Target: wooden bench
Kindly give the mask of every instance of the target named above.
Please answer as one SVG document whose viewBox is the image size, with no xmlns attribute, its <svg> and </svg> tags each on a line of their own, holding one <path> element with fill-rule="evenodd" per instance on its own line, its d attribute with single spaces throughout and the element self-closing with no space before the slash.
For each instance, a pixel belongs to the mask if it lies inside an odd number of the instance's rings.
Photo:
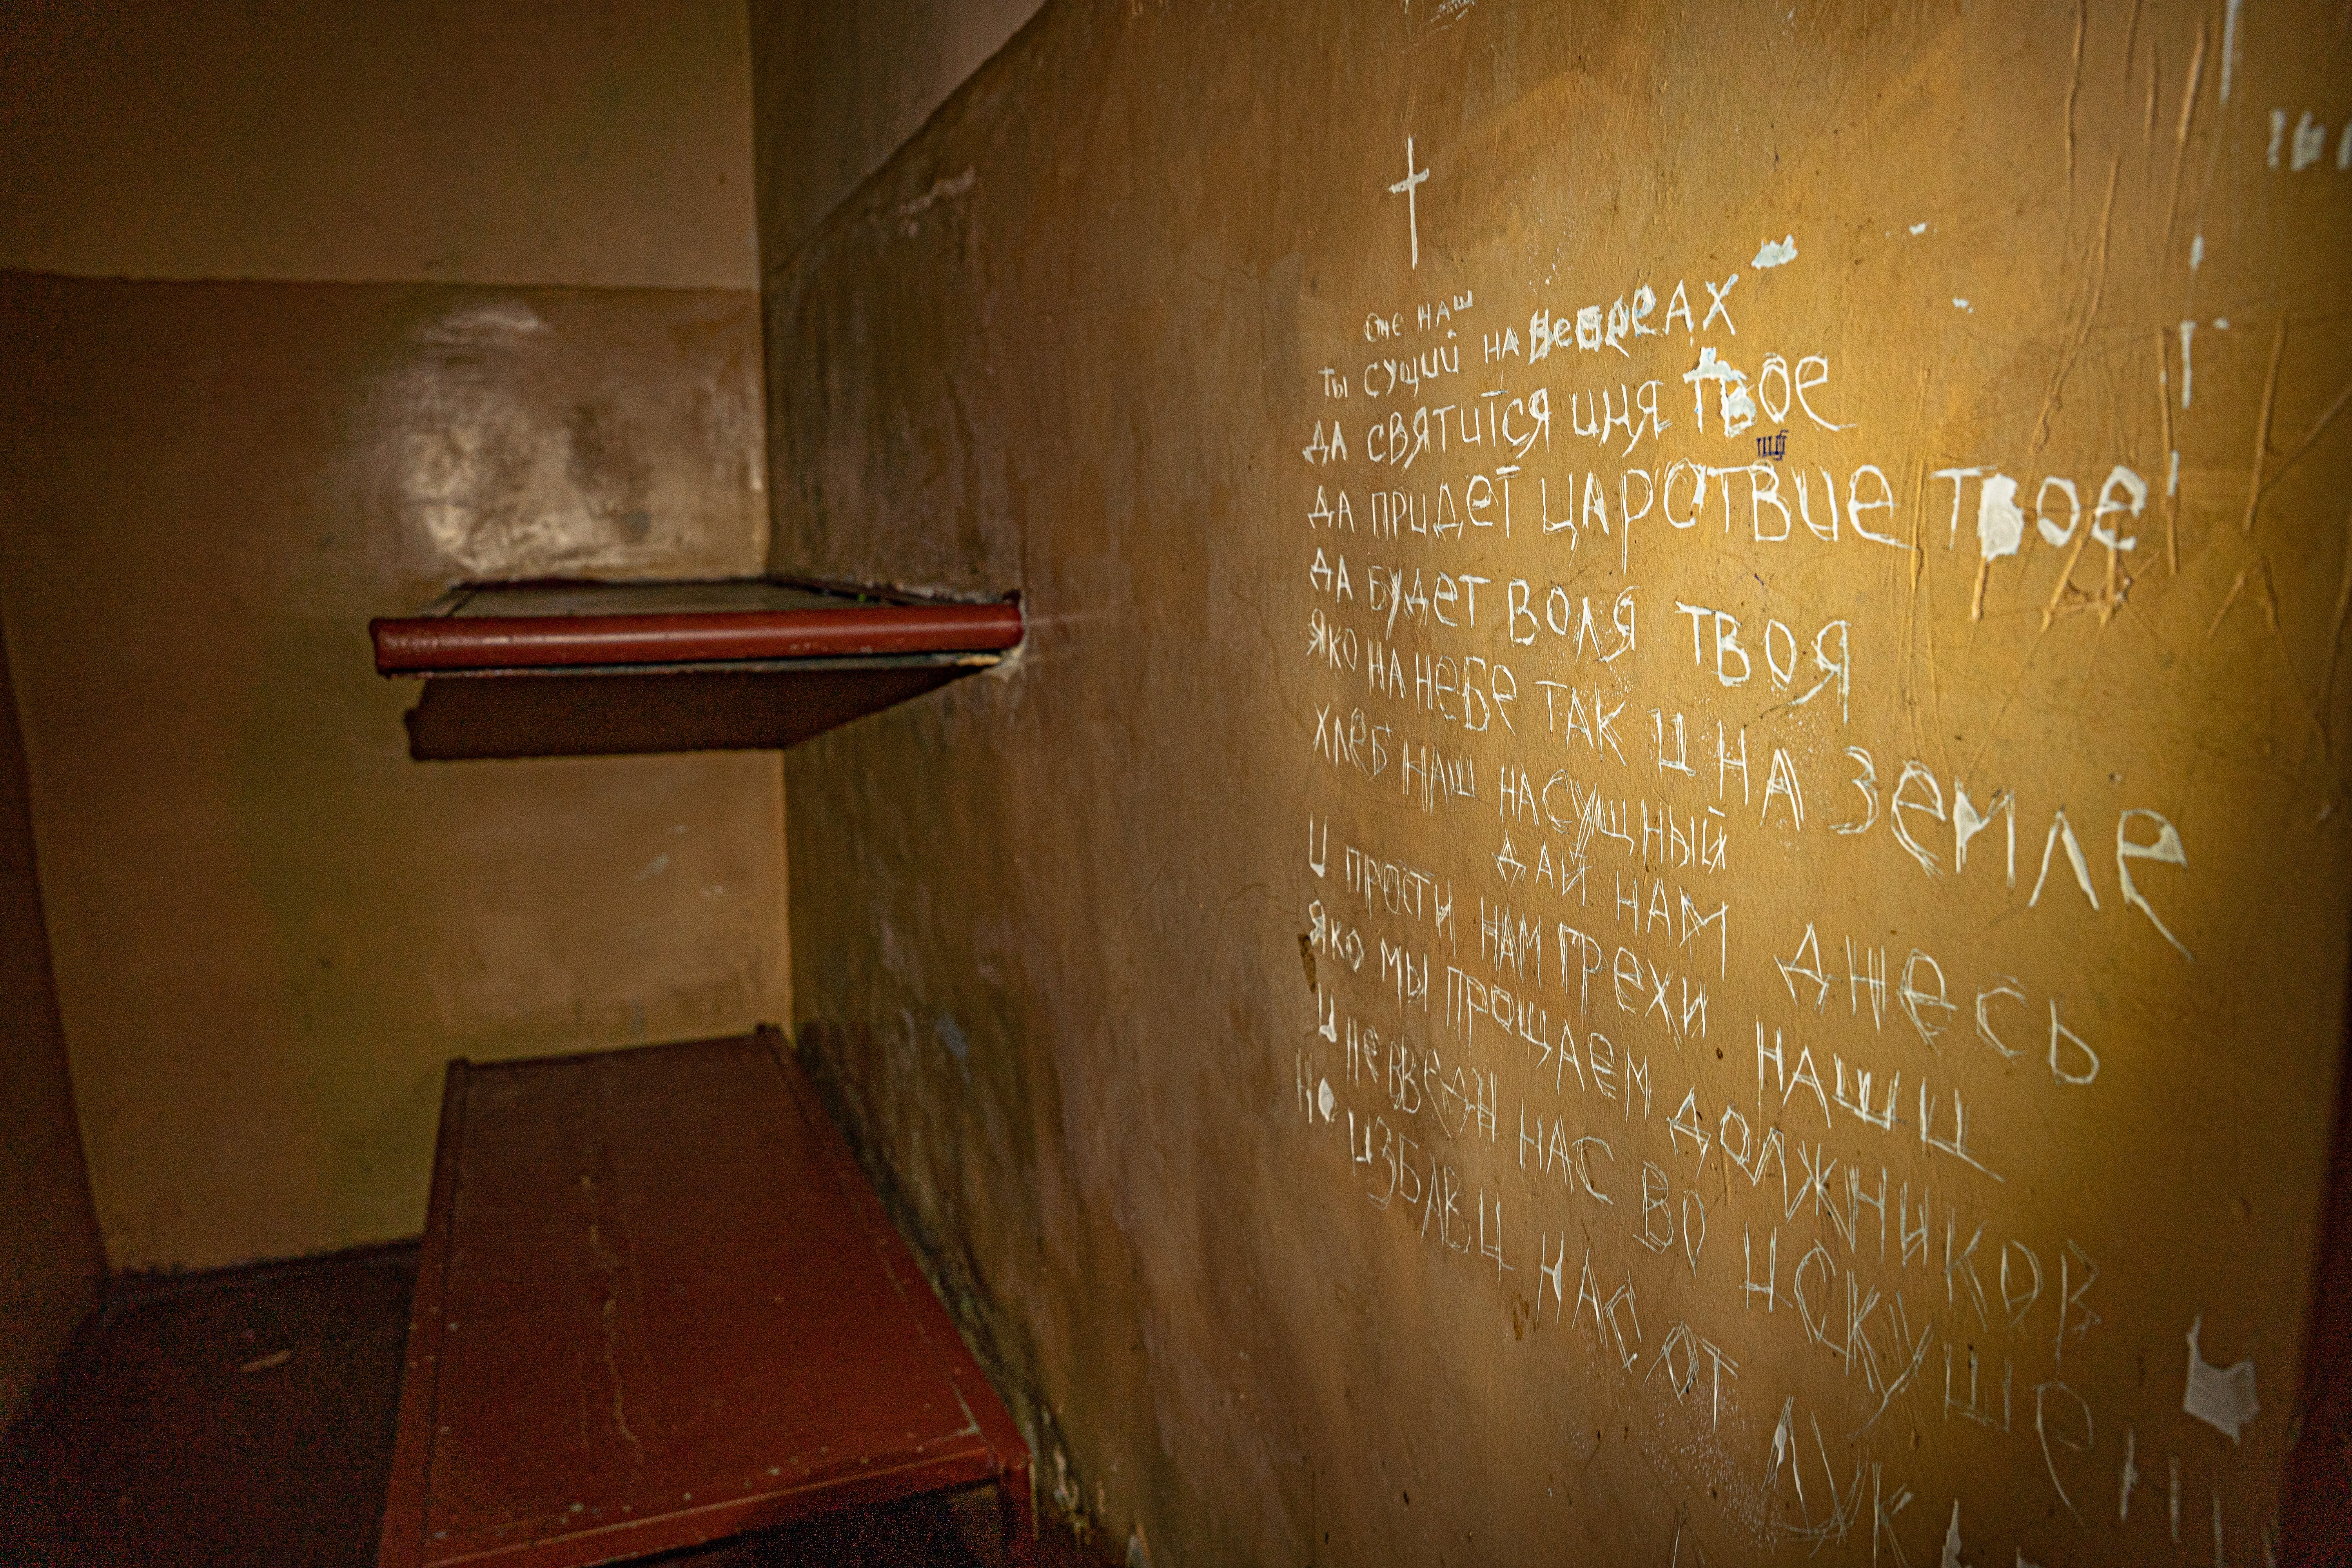
<svg viewBox="0 0 2352 1568">
<path fill-rule="evenodd" d="M 384 1568 L 482 1563 L 566 1568 L 678 1549 L 841 1508 L 993 1482 L 1006 1555 L 1028 1562 L 1033 1534 L 1027 1447 L 901 1242 L 777 1030 L 745 1037 L 575 1057 L 448 1068 L 379 1558 Z"/>
</svg>

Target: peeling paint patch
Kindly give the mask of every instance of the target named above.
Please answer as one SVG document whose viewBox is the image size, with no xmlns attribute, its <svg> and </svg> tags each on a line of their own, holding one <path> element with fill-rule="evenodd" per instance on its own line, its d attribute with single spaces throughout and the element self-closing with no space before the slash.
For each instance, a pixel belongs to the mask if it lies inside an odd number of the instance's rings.
<svg viewBox="0 0 2352 1568">
<path fill-rule="evenodd" d="M 464 307 L 418 329 L 417 337 L 426 342 L 472 344 L 506 341 L 517 336 L 549 331 L 548 324 L 524 301 L 509 300 Z"/>
<path fill-rule="evenodd" d="M 961 198 L 975 187 L 977 183 L 976 167 L 969 167 L 957 176 L 938 178 L 926 194 L 901 203 L 896 209 L 898 216 L 903 218 L 918 216 L 941 201 Z"/>
<path fill-rule="evenodd" d="M 2200 1346 L 2200 1316 L 2187 1331 L 2188 1362 L 2183 1411 L 2210 1425 L 2237 1443 L 2242 1427 L 2252 1420 L 2260 1409 L 2255 1391 L 2255 1367 L 2250 1357 L 2224 1369 L 2204 1362 Z"/>
<path fill-rule="evenodd" d="M 2023 535 L 2025 517 L 2016 500 L 2017 479 L 2005 475 L 1997 474 L 1984 479 L 1979 488 L 1979 507 L 1977 526 L 1982 558 L 1987 561 L 2017 553 Z"/>
</svg>

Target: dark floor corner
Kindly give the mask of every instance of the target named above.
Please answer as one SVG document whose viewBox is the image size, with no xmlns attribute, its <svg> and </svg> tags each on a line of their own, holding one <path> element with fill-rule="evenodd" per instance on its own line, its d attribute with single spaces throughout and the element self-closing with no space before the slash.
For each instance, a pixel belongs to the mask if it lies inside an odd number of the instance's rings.
<svg viewBox="0 0 2352 1568">
<path fill-rule="evenodd" d="M 12 1563 L 360 1565 L 371 1563 L 394 1429 L 415 1247 L 404 1245 L 209 1274 L 124 1279 L 77 1337 L 58 1376 L 14 1431 L 0 1467 L 0 1556 Z"/>
<path fill-rule="evenodd" d="M 123 1279 L 78 1334 L 58 1374 L 19 1419 L 0 1456 L 0 1563 L 60 1568 L 324 1568 L 373 1563 L 393 1438 L 416 1247 L 406 1244 L 206 1274 Z M 890 1510 L 845 1514 L 664 1560 L 672 1568 L 799 1568 L 838 1563 L 959 1568 L 980 1562 L 962 1543 L 957 1499 L 921 1498 Z M 1047 1528 L 1038 1555 L 1045 1568 L 1070 1568 L 1097 1560 L 1065 1532 Z"/>
</svg>

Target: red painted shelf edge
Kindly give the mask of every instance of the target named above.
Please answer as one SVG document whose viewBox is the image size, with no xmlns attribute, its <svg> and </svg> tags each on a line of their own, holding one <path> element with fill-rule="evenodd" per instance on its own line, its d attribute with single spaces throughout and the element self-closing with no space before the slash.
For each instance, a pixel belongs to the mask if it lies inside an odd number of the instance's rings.
<svg viewBox="0 0 2352 1568">
<path fill-rule="evenodd" d="M 369 623 L 377 671 L 389 677 L 490 669 L 582 668 L 606 666 L 670 665 L 809 658 L 1004 650 L 1021 642 L 1025 626 L 1017 603 L 872 605 L 811 610 L 676 612 L 645 614 L 475 616 L 438 616 L 376 618 Z"/>
</svg>

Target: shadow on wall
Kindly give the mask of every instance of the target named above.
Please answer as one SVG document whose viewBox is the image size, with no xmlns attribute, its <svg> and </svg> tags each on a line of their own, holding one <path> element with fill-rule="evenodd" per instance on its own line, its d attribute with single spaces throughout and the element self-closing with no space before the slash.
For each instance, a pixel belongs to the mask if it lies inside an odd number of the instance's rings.
<svg viewBox="0 0 2352 1568">
<path fill-rule="evenodd" d="M 26 765 L 8 657 L 5 615 L 0 615 L 0 1431 L 5 1431 L 28 1394 L 49 1371 L 79 1318 L 97 1303 L 105 1271 L 56 1002 L 37 870 Z"/>
</svg>

